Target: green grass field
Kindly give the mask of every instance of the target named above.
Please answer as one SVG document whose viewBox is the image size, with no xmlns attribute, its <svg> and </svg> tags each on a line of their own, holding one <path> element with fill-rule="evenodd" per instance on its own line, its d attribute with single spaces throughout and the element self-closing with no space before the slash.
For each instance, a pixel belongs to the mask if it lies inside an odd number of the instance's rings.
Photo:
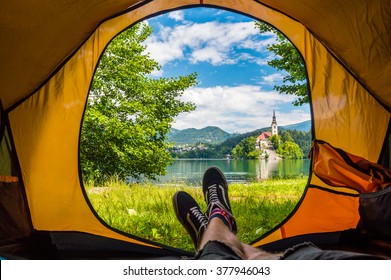
<svg viewBox="0 0 391 280">
<path fill-rule="evenodd" d="M 86 190 L 93 206 L 101 218 L 109 225 L 122 231 L 126 232 L 170 246 L 187 250 L 194 251 L 192 241 L 185 230 L 177 220 L 172 205 L 172 196 L 177 190 L 182 190 L 191 194 L 200 205 L 204 212 L 206 209 L 201 186 L 171 185 L 159 186 L 151 184 L 135 184 L 129 185 L 113 179 L 99 188 L 91 184 L 86 184 Z M 244 242 L 249 243 L 277 225 L 292 212 L 302 195 L 308 178 L 300 178 L 298 179 L 272 179 L 256 183 L 242 184 L 229 184 L 229 194 L 232 208 L 238 224 L 238 238 Z"/>
</svg>

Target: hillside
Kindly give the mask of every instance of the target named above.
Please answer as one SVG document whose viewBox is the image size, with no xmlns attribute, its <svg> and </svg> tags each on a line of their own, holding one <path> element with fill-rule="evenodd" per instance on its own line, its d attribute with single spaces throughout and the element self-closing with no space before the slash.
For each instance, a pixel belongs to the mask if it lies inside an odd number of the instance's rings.
<svg viewBox="0 0 391 280">
<path fill-rule="evenodd" d="M 210 126 L 200 129 L 191 128 L 180 130 L 172 128 L 170 133 L 168 136 L 168 140 L 175 143 L 175 145 L 192 145 L 198 143 L 214 144 L 218 144 L 230 139 L 232 140 L 227 142 L 240 142 L 240 140 L 251 136 L 256 136 L 265 131 L 270 130 L 269 127 L 259 129 L 249 132 L 241 134 L 231 134 L 223 130 L 218 127 L 213 126 Z M 279 130 L 282 132 L 284 130 L 295 130 L 305 132 L 309 132 L 311 129 L 311 120 L 298 123 L 284 126 L 279 126 Z"/>
<path fill-rule="evenodd" d="M 300 131 L 307 132 L 311 130 L 311 120 L 307 120 L 309 121 L 306 121 L 294 124 L 283 126 L 278 127 L 287 130 L 295 130 Z"/>
<path fill-rule="evenodd" d="M 311 129 L 311 121 L 307 121 L 301 123 L 278 127 L 279 131 L 279 135 L 285 131 L 288 131 L 294 140 L 302 149 L 304 154 L 308 154 L 311 144 L 311 135 L 309 132 Z M 270 131 L 270 126 L 265 128 L 259 129 L 249 132 L 243 134 L 239 134 L 234 136 L 215 146 L 214 150 L 216 157 L 224 157 L 224 155 L 229 154 L 236 145 L 240 143 L 244 139 L 253 136 L 257 136 L 265 131 Z"/>
<path fill-rule="evenodd" d="M 175 143 L 175 146 L 188 145 L 192 146 L 198 143 L 208 144 L 208 148 L 195 148 L 171 151 L 175 157 L 184 158 L 223 158 L 228 154 L 230 154 L 233 148 L 242 140 L 251 136 L 257 136 L 264 131 L 270 131 L 270 127 L 263 128 L 241 134 L 231 134 L 217 127 L 208 126 L 202 129 L 191 128 L 182 130 L 172 129 L 169 135 L 169 141 Z M 308 132 L 311 130 L 311 120 L 295 124 L 279 127 L 279 134 L 288 131 L 294 140 L 301 148 L 304 154 L 307 154 L 310 148 L 311 142 L 311 133 Z"/>
<path fill-rule="evenodd" d="M 175 143 L 175 145 L 183 145 L 187 144 L 190 145 L 198 143 L 217 144 L 222 142 L 234 136 L 234 134 L 231 134 L 217 127 L 209 126 L 204 128 L 200 129 L 191 128 L 182 130 L 172 129 L 168 136 L 168 140 Z"/>
</svg>

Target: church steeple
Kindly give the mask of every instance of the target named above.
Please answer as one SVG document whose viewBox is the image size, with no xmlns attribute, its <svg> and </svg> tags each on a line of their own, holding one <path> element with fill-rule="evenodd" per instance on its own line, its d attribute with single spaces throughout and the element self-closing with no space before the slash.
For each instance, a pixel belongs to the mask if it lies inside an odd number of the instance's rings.
<svg viewBox="0 0 391 280">
<path fill-rule="evenodd" d="M 274 135 L 278 135 L 278 126 L 276 121 L 275 110 L 273 110 L 273 114 L 271 126 L 272 136 Z"/>
</svg>

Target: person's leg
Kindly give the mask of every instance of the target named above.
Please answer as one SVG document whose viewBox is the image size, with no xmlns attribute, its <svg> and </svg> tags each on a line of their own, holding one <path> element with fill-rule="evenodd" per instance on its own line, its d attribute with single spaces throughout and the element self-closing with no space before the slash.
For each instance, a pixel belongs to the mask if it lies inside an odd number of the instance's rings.
<svg viewBox="0 0 391 280">
<path fill-rule="evenodd" d="M 235 233 L 237 229 L 235 219 L 232 213 L 228 197 L 228 186 L 224 176 L 221 171 L 216 168 L 209 168 L 204 176 L 203 185 L 206 200 L 208 204 L 208 212 L 209 220 L 201 211 L 196 201 L 188 194 L 182 191 L 177 192 L 173 197 L 173 203 L 175 212 L 178 219 L 185 228 L 191 237 L 197 252 L 196 259 L 223 259 L 227 260 L 252 259 L 274 259 L 276 256 L 259 250 L 241 242 L 239 240 Z"/>
<path fill-rule="evenodd" d="M 176 215 L 179 221 L 184 227 L 192 239 L 197 252 L 196 259 L 241 259 L 227 246 L 223 242 L 230 240 L 235 242 L 235 236 L 225 225 L 221 220 L 215 219 L 208 225 L 208 220 L 201 211 L 196 201 L 187 192 L 179 191 L 173 195 L 173 204 Z M 209 235 L 213 240 L 212 236 L 217 233 L 217 238 L 222 240 L 219 242 L 209 242 L 206 249 L 204 243 L 201 244 L 202 240 L 209 241 Z M 202 253 L 197 251 L 202 248 Z"/>
<path fill-rule="evenodd" d="M 246 259 L 245 254 L 244 256 L 242 244 L 237 237 L 227 226 L 222 220 L 217 218 L 213 218 L 209 223 L 203 235 L 199 244 L 199 249 L 200 251 L 204 250 L 207 245 L 215 243 L 219 243 L 228 248 L 239 258 L 236 259 Z"/>
<path fill-rule="evenodd" d="M 207 246 L 216 246 L 216 244 L 227 247 L 231 251 L 240 259 L 273 259 L 278 258 L 279 255 L 271 254 L 262 251 L 249 245 L 242 243 L 236 235 L 237 227 L 235 219 L 231 209 L 230 201 L 228 195 L 228 184 L 222 171 L 216 167 L 211 167 L 205 171 L 203 182 L 203 190 L 206 202 L 208 206 L 207 215 L 209 218 L 209 222 L 199 244 L 199 250 L 208 250 Z"/>
<path fill-rule="evenodd" d="M 305 242 L 296 245 L 292 247 L 285 251 L 281 259 L 286 260 L 374 260 L 385 259 L 382 257 L 368 254 L 337 250 L 324 250 L 319 248 L 313 244 L 309 242 Z"/>
<path fill-rule="evenodd" d="M 203 235 L 199 244 L 200 254 L 199 259 L 209 259 L 211 249 L 215 250 L 216 246 L 220 244 L 220 247 L 227 247 L 231 254 L 226 253 L 226 259 L 238 259 L 251 260 L 249 259 L 267 260 L 278 259 L 283 253 L 269 253 L 253 247 L 240 241 L 236 235 L 232 232 L 222 220 L 217 218 L 213 218 L 209 223 Z M 211 258 L 216 260 L 216 255 Z M 208 248 L 210 245 L 212 249 Z M 237 255 L 237 258 L 233 257 Z M 232 252 L 234 255 L 232 256 Z"/>
</svg>

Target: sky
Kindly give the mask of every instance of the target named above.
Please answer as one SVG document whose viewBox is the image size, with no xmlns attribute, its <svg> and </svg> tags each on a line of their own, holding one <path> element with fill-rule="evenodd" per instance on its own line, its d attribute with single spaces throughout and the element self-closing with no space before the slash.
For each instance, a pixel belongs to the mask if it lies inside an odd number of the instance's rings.
<svg viewBox="0 0 391 280">
<path fill-rule="evenodd" d="M 261 34 L 255 27 L 253 19 L 240 14 L 213 8 L 190 8 L 171 12 L 148 19 L 147 23 L 153 27 L 153 33 L 145 42 L 147 53 L 161 65 L 161 70 L 151 74 L 156 77 L 171 77 L 190 74 L 196 72 L 198 84 L 186 90 L 181 99 L 195 103 L 197 109 L 193 112 L 180 114 L 175 120 L 173 127 L 177 129 L 195 128 L 199 129 L 208 126 L 217 126 L 230 133 L 243 133 L 270 126 L 272 119 L 273 110 L 275 110 L 278 125 L 287 125 L 305 121 L 310 119 L 310 110 L 308 105 L 299 107 L 291 105 L 296 97 L 289 95 L 283 95 L 276 92 L 273 87 L 281 84 L 285 73 L 268 66 L 267 61 L 274 58 L 274 53 L 267 51 L 267 46 L 275 41 L 275 36 L 271 33 Z"/>
</svg>

